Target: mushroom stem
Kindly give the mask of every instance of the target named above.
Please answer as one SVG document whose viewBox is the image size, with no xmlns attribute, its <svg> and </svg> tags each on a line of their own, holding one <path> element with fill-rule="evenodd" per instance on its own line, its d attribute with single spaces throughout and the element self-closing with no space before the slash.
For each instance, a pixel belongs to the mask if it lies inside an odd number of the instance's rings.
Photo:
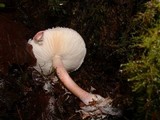
<svg viewBox="0 0 160 120">
<path fill-rule="evenodd" d="M 85 104 L 87 105 L 92 101 L 95 99 L 95 95 L 88 92 L 84 90 L 75 83 L 69 75 L 65 68 L 64 69 L 64 65 L 63 64 L 60 56 L 56 55 L 53 59 L 53 65 L 56 70 L 56 72 L 58 76 L 66 88 L 69 90 L 76 96 Z"/>
</svg>

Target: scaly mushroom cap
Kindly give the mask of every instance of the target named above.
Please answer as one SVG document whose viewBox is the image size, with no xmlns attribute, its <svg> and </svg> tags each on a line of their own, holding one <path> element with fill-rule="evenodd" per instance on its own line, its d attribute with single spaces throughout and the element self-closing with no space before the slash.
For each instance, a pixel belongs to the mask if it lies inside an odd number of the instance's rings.
<svg viewBox="0 0 160 120">
<path fill-rule="evenodd" d="M 84 41 L 82 37 L 77 32 L 72 29 L 59 27 L 55 27 L 57 28 L 48 29 L 42 32 L 37 33 L 38 37 L 34 37 L 34 38 L 29 40 L 28 43 L 32 45 L 33 49 L 33 52 L 37 61 L 36 66 L 34 66 L 35 69 L 40 72 L 46 75 L 51 73 L 53 69 L 53 57 L 56 56 L 60 56 L 66 70 L 69 71 L 73 71 L 79 68 L 81 65 L 83 61 L 86 54 L 86 49 Z"/>
</svg>

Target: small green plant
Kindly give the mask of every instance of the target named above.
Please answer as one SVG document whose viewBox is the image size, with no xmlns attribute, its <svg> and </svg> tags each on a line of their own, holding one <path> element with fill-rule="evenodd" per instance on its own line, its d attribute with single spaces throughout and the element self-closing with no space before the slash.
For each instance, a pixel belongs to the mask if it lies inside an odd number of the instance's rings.
<svg viewBox="0 0 160 120">
<path fill-rule="evenodd" d="M 133 94 L 133 104 L 135 109 L 134 113 L 134 119 L 137 120 L 160 120 L 160 104 L 159 106 L 160 100 L 160 2 L 155 0 L 153 0 L 146 3 L 143 11 L 137 14 L 137 15 L 134 19 L 132 25 L 131 40 L 130 38 L 131 44 L 130 42 L 129 48 L 132 49 L 128 59 L 128 63 L 122 64 L 122 69 L 124 74 L 127 75 L 128 80 L 131 84 L 131 86 Z"/>
</svg>

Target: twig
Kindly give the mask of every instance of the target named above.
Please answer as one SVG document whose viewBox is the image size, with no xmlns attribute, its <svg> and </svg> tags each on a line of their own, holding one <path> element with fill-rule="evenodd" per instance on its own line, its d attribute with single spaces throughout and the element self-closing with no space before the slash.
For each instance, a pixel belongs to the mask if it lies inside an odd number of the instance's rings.
<svg viewBox="0 0 160 120">
<path fill-rule="evenodd" d="M 19 109 L 18 108 L 16 104 L 16 106 L 17 112 L 19 116 L 20 120 L 23 120 Z"/>
</svg>

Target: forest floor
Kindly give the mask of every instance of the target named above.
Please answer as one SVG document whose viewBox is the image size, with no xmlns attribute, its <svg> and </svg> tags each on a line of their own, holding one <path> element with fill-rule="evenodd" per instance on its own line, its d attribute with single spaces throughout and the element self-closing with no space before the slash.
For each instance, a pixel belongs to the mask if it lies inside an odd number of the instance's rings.
<svg viewBox="0 0 160 120">
<path fill-rule="evenodd" d="M 80 110 L 79 103 L 80 105 L 80 100 L 76 97 L 67 91 L 60 82 L 56 81 L 53 82 L 51 76 L 42 76 L 32 68 L 31 68 L 26 65 L 27 61 L 25 46 L 29 37 L 31 34 L 29 30 L 23 24 L 18 22 L 14 20 L 14 14 L 6 13 L 1 12 L 0 15 L 0 32 L 1 30 L 0 38 L 0 120 L 82 120 L 80 113 L 75 111 Z M 117 120 L 124 119 L 128 120 L 130 116 L 130 110 L 124 110 L 129 108 L 124 105 L 130 105 L 130 101 L 129 90 L 127 83 L 121 81 L 120 76 L 114 71 L 107 73 L 101 70 L 102 65 L 106 65 L 105 63 L 101 63 L 101 65 L 97 65 L 99 61 L 94 60 L 95 64 L 91 66 L 85 62 L 79 70 L 71 73 L 71 77 L 75 80 L 77 84 L 86 90 L 91 92 L 91 88 L 95 88 L 93 92 L 101 95 L 105 97 L 110 97 L 114 100 L 113 104 L 123 109 L 124 111 L 124 116 L 120 118 L 108 115 L 105 119 L 108 120 Z M 45 82 L 52 81 L 50 87 L 51 91 L 47 92 L 44 88 Z"/>
</svg>

